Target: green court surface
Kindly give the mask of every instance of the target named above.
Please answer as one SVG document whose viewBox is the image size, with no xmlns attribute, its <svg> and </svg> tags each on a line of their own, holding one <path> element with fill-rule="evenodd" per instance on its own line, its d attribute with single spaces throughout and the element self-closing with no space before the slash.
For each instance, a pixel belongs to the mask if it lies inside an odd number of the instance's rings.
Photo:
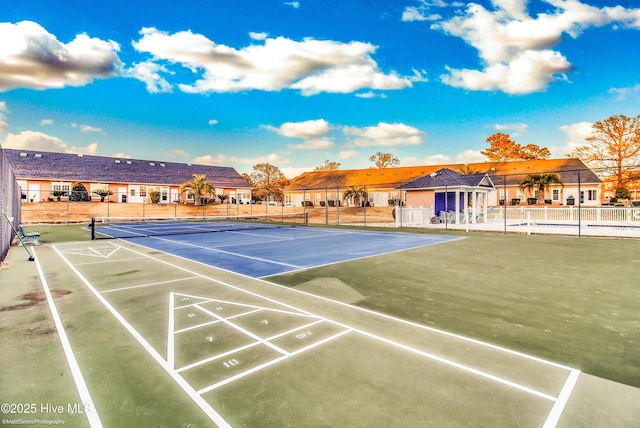
<svg viewBox="0 0 640 428">
<path fill-rule="evenodd" d="M 13 248 L 0 277 L 1 387 L 3 420 L 65 421 L 65 426 L 276 426 L 521 426 L 525 427 L 632 426 L 640 419 L 640 348 L 640 295 L 634 276 L 640 266 L 640 241 L 470 234 L 449 243 L 320 267 L 261 280 L 250 278 L 121 241 L 93 241 L 49 242 L 33 249 L 37 261 L 29 263 L 22 248 Z"/>
</svg>

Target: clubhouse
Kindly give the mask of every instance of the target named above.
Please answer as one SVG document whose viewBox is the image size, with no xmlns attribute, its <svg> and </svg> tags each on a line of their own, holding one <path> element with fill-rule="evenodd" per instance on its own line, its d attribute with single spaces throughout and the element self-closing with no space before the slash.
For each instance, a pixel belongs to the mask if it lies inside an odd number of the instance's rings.
<svg viewBox="0 0 640 428">
<path fill-rule="evenodd" d="M 50 201 L 56 198 L 66 199 L 74 183 L 82 183 L 93 201 L 99 201 L 103 198 L 93 192 L 97 190 L 109 190 L 112 194 L 106 197 L 112 203 L 138 203 L 151 202 L 152 192 L 159 196 L 157 203 L 163 204 L 176 203 L 194 203 L 194 195 L 180 192 L 180 184 L 192 179 L 195 174 L 205 175 L 208 181 L 216 187 L 215 195 L 225 195 L 227 202 L 249 202 L 251 197 L 251 187 L 247 182 L 234 168 L 225 167 L 123 158 L 11 149 L 3 150 L 13 170 L 22 193 L 23 201 L 37 202 Z"/>
<path fill-rule="evenodd" d="M 599 206 L 601 197 L 601 180 L 580 159 L 567 158 L 563 159 L 499 162 L 400 167 L 393 168 L 321 171 L 306 172 L 295 178 L 285 190 L 285 206 L 317 206 L 341 204 L 346 205 L 355 205 L 354 200 L 344 196 L 354 189 L 365 189 L 367 196 L 367 205 L 377 207 L 384 207 L 401 202 L 406 206 L 433 205 L 434 196 L 425 196 L 424 189 L 409 184 L 445 169 L 457 175 L 478 174 L 487 176 L 483 183 L 491 182 L 493 186 L 483 185 L 483 206 L 494 207 L 505 205 L 525 205 L 533 198 L 537 198 L 537 191 L 524 190 L 519 186 L 528 174 L 556 173 L 563 184 L 553 184 L 546 190 L 543 198 L 546 204 L 552 206 L 577 205 L 579 200 L 583 206 Z M 441 188 L 430 189 L 433 192 L 441 192 L 448 186 L 443 182 Z M 422 197 L 417 197 L 416 192 L 421 192 Z M 461 187 L 458 192 L 464 193 Z M 448 191 L 456 191 L 449 187 Z"/>
</svg>

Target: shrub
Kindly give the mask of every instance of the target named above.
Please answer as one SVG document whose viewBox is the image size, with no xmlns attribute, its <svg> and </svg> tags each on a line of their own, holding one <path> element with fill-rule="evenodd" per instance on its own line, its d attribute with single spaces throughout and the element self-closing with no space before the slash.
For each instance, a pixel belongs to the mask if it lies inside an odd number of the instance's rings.
<svg viewBox="0 0 640 428">
<path fill-rule="evenodd" d="M 319 202 L 321 207 L 325 207 L 325 201 L 321 201 Z"/>
<path fill-rule="evenodd" d="M 518 198 L 513 198 L 511 201 L 511 205 L 519 205 L 520 203 L 520 199 Z"/>
<path fill-rule="evenodd" d="M 69 197 L 69 201 L 90 201 L 91 198 L 85 187 L 82 183 L 74 183 L 71 191 Z"/>
<path fill-rule="evenodd" d="M 535 198 L 527 198 L 527 204 L 530 205 L 535 205 L 537 203 L 537 199 Z"/>
<path fill-rule="evenodd" d="M 162 194 L 158 191 L 152 191 L 150 194 L 150 198 L 152 203 L 156 204 L 159 203 L 161 195 Z"/>
<path fill-rule="evenodd" d="M 313 207 L 314 205 L 312 201 L 303 201 L 302 204 L 303 207 Z"/>
<path fill-rule="evenodd" d="M 636 207 L 640 207 L 640 201 L 632 201 L 631 204 L 631 206 Z"/>
</svg>

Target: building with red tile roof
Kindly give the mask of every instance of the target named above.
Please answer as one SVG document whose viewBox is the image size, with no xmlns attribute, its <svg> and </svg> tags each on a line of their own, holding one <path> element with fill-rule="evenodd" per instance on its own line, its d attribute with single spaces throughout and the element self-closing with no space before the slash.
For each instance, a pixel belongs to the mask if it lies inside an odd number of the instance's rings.
<svg viewBox="0 0 640 428">
<path fill-rule="evenodd" d="M 363 188 L 367 191 L 369 204 L 375 206 L 387 206 L 395 201 L 401 200 L 407 204 L 407 190 L 403 187 L 409 183 L 444 168 L 452 170 L 488 174 L 496 189 L 488 195 L 488 206 L 495 206 L 503 204 L 526 204 L 528 198 L 534 198 L 535 194 L 521 189 L 520 184 L 528 174 L 554 173 L 558 175 L 563 184 L 550 186 L 544 197 L 551 205 L 565 205 L 577 202 L 579 197 L 584 205 L 597 206 L 600 200 L 601 188 L 601 179 L 580 160 L 573 158 L 560 159 L 502 162 L 485 162 L 477 163 L 416 166 L 375 169 L 342 170 L 306 172 L 293 179 L 285 191 L 285 205 L 300 206 L 304 202 L 318 204 L 324 201 L 339 201 L 344 205 L 344 192 L 351 188 Z"/>
</svg>

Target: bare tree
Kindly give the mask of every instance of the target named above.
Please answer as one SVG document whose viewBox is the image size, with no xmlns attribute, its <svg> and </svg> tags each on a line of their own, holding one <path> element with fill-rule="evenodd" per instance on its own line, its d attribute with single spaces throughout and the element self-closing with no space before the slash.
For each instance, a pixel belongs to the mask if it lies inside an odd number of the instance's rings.
<svg viewBox="0 0 640 428">
<path fill-rule="evenodd" d="M 399 166 L 400 160 L 391 153 L 386 153 L 378 152 L 368 158 L 370 161 L 374 162 L 376 169 L 380 169 Z"/>
<path fill-rule="evenodd" d="M 577 148 L 568 156 L 580 159 L 603 176 L 615 176 L 615 188 L 623 187 L 627 183 L 640 179 L 638 171 L 640 164 L 640 115 L 630 118 L 624 115 L 613 115 L 603 121 L 598 121 L 592 125 L 592 134 L 585 140 L 589 143 Z"/>
</svg>

